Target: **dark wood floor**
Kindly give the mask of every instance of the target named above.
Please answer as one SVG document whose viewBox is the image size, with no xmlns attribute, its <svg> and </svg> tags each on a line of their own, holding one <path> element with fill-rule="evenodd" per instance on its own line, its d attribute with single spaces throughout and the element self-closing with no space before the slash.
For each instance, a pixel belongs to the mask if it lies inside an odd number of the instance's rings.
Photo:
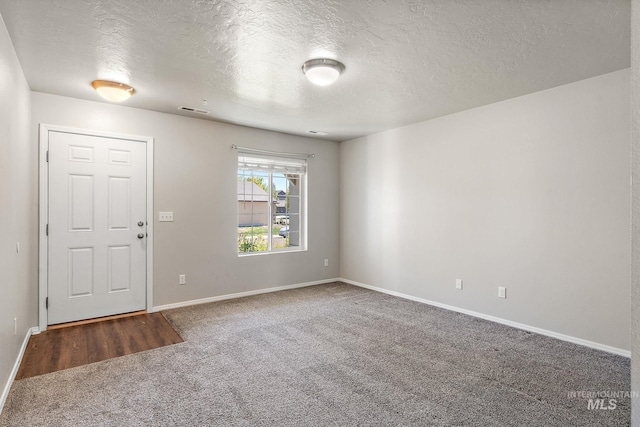
<svg viewBox="0 0 640 427">
<path fill-rule="evenodd" d="M 177 343 L 184 341 L 159 312 L 107 320 L 93 323 L 48 330 L 42 333 L 31 336 L 16 378 L 18 380 L 61 370 Z"/>
</svg>

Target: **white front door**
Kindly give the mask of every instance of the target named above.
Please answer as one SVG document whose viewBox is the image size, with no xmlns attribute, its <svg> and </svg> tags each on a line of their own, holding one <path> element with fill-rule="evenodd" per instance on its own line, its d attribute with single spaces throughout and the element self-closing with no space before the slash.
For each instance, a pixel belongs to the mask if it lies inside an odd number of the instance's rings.
<svg viewBox="0 0 640 427">
<path fill-rule="evenodd" d="M 147 242 L 146 147 L 145 142 L 59 131 L 49 131 L 48 268 L 48 325 L 142 310 L 146 309 L 146 246 Z"/>
</svg>

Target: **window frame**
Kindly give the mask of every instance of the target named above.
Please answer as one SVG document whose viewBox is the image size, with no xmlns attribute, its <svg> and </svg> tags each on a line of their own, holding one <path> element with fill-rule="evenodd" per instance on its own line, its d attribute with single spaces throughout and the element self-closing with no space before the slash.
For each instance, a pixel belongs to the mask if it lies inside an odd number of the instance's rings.
<svg viewBox="0 0 640 427">
<path fill-rule="evenodd" d="M 247 252 L 241 251 L 237 243 L 236 248 L 238 257 L 249 257 L 259 255 L 280 254 L 285 253 L 304 252 L 308 250 L 308 224 L 307 211 L 308 189 L 308 163 L 306 158 L 296 157 L 292 157 L 304 162 L 304 172 L 290 172 L 288 173 L 298 175 L 300 181 L 299 186 L 300 193 L 298 197 L 299 201 L 299 244 L 295 246 L 290 246 L 277 248 L 273 248 L 273 232 L 274 220 L 278 214 L 276 211 L 276 206 L 273 187 L 274 175 L 283 174 L 286 180 L 287 171 L 262 170 L 258 167 L 254 168 L 240 168 L 239 164 L 236 165 L 236 177 L 238 181 L 245 180 L 251 177 L 266 177 L 268 190 L 267 215 L 268 220 L 267 229 L 267 249 L 263 251 Z M 243 152 L 239 150 L 237 158 L 238 162 L 240 158 L 281 158 L 283 162 L 291 159 L 287 156 L 279 156 L 270 154 L 265 156 L 257 155 L 252 152 Z M 240 229 L 240 200 L 236 201 L 236 226 Z M 287 226 L 291 227 L 291 214 L 287 212 L 289 219 Z M 240 232 L 236 231 L 237 240 Z M 253 199 L 250 203 L 254 203 Z"/>
</svg>

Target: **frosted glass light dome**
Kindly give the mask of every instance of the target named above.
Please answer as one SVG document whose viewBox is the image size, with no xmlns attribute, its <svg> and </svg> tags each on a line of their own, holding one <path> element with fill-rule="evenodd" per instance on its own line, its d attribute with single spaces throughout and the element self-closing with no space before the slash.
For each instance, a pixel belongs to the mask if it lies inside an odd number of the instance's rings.
<svg viewBox="0 0 640 427">
<path fill-rule="evenodd" d="M 342 63 L 331 59 L 312 59 L 304 63 L 302 67 L 302 71 L 313 84 L 321 86 L 326 86 L 335 82 L 343 71 L 344 71 L 345 67 Z"/>
<path fill-rule="evenodd" d="M 92 82 L 92 86 L 100 96 L 109 101 L 114 102 L 121 102 L 129 98 L 135 91 L 133 87 L 121 83 L 102 80 L 96 80 Z"/>
</svg>

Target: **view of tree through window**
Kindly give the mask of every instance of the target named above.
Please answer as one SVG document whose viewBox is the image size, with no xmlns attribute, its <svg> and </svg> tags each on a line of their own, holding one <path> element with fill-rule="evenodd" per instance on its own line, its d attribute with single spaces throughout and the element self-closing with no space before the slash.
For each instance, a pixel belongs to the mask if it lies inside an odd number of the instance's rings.
<svg viewBox="0 0 640 427">
<path fill-rule="evenodd" d="M 303 249 L 302 240 L 302 209 L 303 183 L 305 168 L 301 161 L 288 159 L 252 158 L 240 155 L 237 180 L 238 224 L 238 253 L 274 252 L 288 250 Z"/>
</svg>

